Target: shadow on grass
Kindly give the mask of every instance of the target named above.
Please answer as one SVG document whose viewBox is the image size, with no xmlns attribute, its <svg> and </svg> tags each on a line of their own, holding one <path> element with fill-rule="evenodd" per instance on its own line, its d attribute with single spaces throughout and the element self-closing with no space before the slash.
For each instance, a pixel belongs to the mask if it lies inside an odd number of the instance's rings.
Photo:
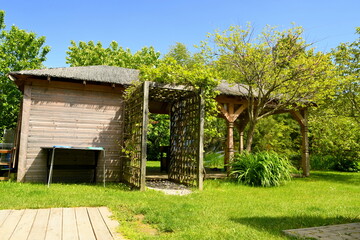
<svg viewBox="0 0 360 240">
<path fill-rule="evenodd" d="M 333 218 L 327 218 L 312 216 L 302 215 L 304 216 L 295 216 L 273 217 L 255 217 L 233 218 L 229 219 L 234 222 L 254 228 L 262 231 L 266 231 L 276 236 L 284 236 L 281 230 L 315 227 L 340 224 L 356 222 L 360 222 L 360 217 L 353 218 L 340 216 Z M 291 239 L 295 239 L 297 238 L 288 237 Z"/>
<path fill-rule="evenodd" d="M 346 184 L 353 185 L 358 185 L 359 187 L 360 181 L 360 173 L 339 172 L 321 171 L 317 171 L 315 172 L 311 172 L 311 174 L 309 180 L 313 180 L 330 181 L 330 182 Z"/>
</svg>

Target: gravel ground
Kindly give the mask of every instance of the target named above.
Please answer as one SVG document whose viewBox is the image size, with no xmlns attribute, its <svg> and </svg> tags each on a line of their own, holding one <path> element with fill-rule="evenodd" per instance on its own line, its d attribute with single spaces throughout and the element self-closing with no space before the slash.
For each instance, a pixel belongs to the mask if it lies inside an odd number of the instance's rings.
<svg viewBox="0 0 360 240">
<path fill-rule="evenodd" d="M 147 181 L 146 184 L 147 188 L 152 189 L 158 191 L 164 192 L 165 194 L 172 195 L 180 195 L 180 196 L 189 194 L 192 192 L 189 188 L 184 185 L 176 183 L 166 180 L 157 180 L 155 181 Z"/>
</svg>

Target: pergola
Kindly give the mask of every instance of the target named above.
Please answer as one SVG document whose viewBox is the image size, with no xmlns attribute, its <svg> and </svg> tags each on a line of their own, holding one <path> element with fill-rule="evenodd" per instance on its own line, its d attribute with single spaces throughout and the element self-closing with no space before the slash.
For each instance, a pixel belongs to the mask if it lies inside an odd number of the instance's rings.
<svg viewBox="0 0 360 240">
<path fill-rule="evenodd" d="M 148 117 L 149 112 L 170 114 L 170 155 L 169 180 L 196 187 L 202 190 L 203 184 L 203 159 L 204 117 L 204 101 L 201 95 L 201 91 L 197 92 L 183 86 L 161 84 L 150 82 L 144 82 L 136 87 L 136 89 L 130 92 L 125 101 L 125 112 L 124 136 L 122 144 L 124 147 L 122 164 L 123 180 L 133 186 L 141 190 L 145 189 L 146 161 L 147 157 L 146 148 Z M 225 156 L 225 164 L 231 163 L 234 153 L 234 139 L 233 135 L 234 127 L 239 131 L 240 137 L 240 143 L 239 150 L 243 149 L 243 133 L 248 121 L 248 117 L 247 108 L 249 104 L 245 97 L 244 90 L 237 86 L 233 86 L 226 83 L 221 83 L 215 90 L 221 92 L 215 99 L 218 103 L 222 117 L 227 120 L 227 136 Z M 302 141 L 302 167 L 304 176 L 309 176 L 309 159 L 307 125 L 307 107 L 303 107 L 295 110 L 282 110 L 274 113 L 283 113 L 288 112 L 297 120 L 301 127 Z"/>
<path fill-rule="evenodd" d="M 222 82 L 216 89 L 221 93 L 216 98 L 220 109 L 221 117 L 225 119 L 227 123 L 227 139 L 226 144 L 224 164 L 230 163 L 234 155 L 234 136 L 233 138 L 234 127 L 237 129 L 240 137 L 239 146 L 240 151 L 243 151 L 244 147 L 243 137 L 245 128 L 249 121 L 247 109 L 249 105 L 249 102 L 246 97 L 247 95 L 247 91 L 242 85 L 230 85 L 224 82 Z M 309 176 L 310 165 L 309 160 L 308 126 L 308 106 L 297 107 L 299 108 L 275 110 L 273 114 L 288 113 L 298 122 L 301 128 L 302 141 L 301 150 L 302 154 L 301 163 L 301 167 L 303 172 L 303 176 Z M 269 109 L 270 111 L 274 109 Z"/>
<path fill-rule="evenodd" d="M 173 181 L 191 186 L 195 186 L 202 190 L 203 186 L 203 145 L 204 113 L 204 102 L 200 95 L 191 89 L 181 86 L 159 84 L 152 82 L 144 82 L 131 91 L 125 100 L 125 117 L 123 145 L 122 168 L 122 180 L 135 187 L 141 190 L 145 190 L 146 165 L 147 155 L 146 151 L 147 129 L 149 112 L 170 114 L 170 130 L 171 134 L 170 141 L 170 156 L 169 179 Z"/>
</svg>

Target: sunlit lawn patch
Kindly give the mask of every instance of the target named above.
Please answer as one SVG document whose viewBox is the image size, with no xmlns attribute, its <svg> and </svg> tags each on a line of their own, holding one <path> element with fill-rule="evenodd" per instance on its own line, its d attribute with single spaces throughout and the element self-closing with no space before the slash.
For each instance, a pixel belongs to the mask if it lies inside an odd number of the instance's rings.
<svg viewBox="0 0 360 240">
<path fill-rule="evenodd" d="M 201 192 L 196 191 L 188 196 L 169 196 L 159 192 L 151 191 L 142 192 L 132 191 L 122 184 L 111 184 L 105 188 L 100 185 L 76 185 L 54 184 L 49 188 L 42 184 L 25 184 L 9 182 L 0 182 L 1 199 L 0 204 L 0 209 L 43 208 L 52 207 L 101 206 L 108 206 L 121 223 L 121 231 L 130 239 L 266 239 L 288 239 L 280 230 L 288 229 L 354 222 L 360 222 L 360 173 L 317 172 L 313 172 L 310 178 L 297 178 L 283 186 L 270 188 L 252 187 L 240 185 L 222 180 L 205 180 L 205 189 Z M 138 231 L 146 224 L 158 230 L 156 235 L 150 234 L 146 231 Z M 143 216 L 141 224 L 136 216 Z"/>
</svg>

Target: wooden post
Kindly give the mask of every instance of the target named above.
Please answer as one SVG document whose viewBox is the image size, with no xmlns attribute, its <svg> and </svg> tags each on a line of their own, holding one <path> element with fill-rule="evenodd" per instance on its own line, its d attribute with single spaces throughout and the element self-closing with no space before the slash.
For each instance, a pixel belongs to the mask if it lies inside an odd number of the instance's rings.
<svg viewBox="0 0 360 240">
<path fill-rule="evenodd" d="M 310 168 L 309 151 L 308 132 L 308 123 L 307 119 L 308 117 L 308 113 L 307 109 L 303 109 L 305 110 L 302 110 L 303 122 L 305 124 L 301 125 L 302 143 L 302 161 L 303 175 L 307 177 L 310 175 Z"/>
<path fill-rule="evenodd" d="M 307 177 L 310 176 L 310 168 L 309 151 L 308 130 L 308 119 L 307 121 L 308 115 L 308 111 L 306 108 L 299 111 L 292 111 L 290 112 L 296 121 L 297 120 L 301 128 L 302 142 L 301 153 L 302 151 L 302 157 L 301 164 L 303 172 L 303 176 Z"/>
<path fill-rule="evenodd" d="M 243 153 L 244 149 L 244 141 L 243 137 L 244 135 L 244 131 L 240 131 L 242 132 L 239 132 L 239 137 L 240 135 L 239 139 L 240 137 L 239 142 L 239 153 Z"/>
<path fill-rule="evenodd" d="M 237 122 L 234 122 L 234 125 L 237 129 L 239 133 L 239 152 L 242 153 L 244 152 L 244 130 L 248 122 L 248 118 L 247 114 L 241 116 L 240 115 Z"/>
<path fill-rule="evenodd" d="M 233 162 L 232 161 L 234 156 L 234 142 L 233 133 L 234 123 L 232 122 L 228 122 L 228 126 L 227 143 L 227 147 L 228 157 L 225 164 L 229 164 Z M 228 174 L 231 169 L 231 167 L 227 166 L 226 167 Z"/>
<path fill-rule="evenodd" d="M 225 106 L 219 103 L 220 111 L 223 115 L 227 121 L 227 138 L 225 152 L 224 164 L 227 165 L 231 163 L 233 159 L 234 155 L 234 145 L 233 132 L 234 124 L 236 120 L 247 107 L 247 103 L 242 103 L 239 108 L 235 111 L 235 103 L 229 102 L 230 103 L 225 103 Z M 230 168 L 226 166 L 225 167 L 225 168 L 228 173 L 230 172 Z"/>
<path fill-rule="evenodd" d="M 145 191 L 146 183 L 146 171 L 147 151 L 147 141 L 148 121 L 148 115 L 149 111 L 148 107 L 149 97 L 149 83 L 150 82 L 146 81 L 143 84 L 143 115 L 142 126 L 141 147 L 141 152 L 140 175 L 141 173 L 140 180 L 140 191 Z"/>
<path fill-rule="evenodd" d="M 204 99 L 202 93 L 202 91 L 200 91 L 199 108 L 199 131 L 198 154 L 198 171 L 197 182 L 198 188 L 199 190 L 203 190 L 203 180 L 204 176 L 203 165 L 203 160 L 204 148 L 203 144 L 204 132 L 204 120 L 205 114 L 204 105 L 205 107 Z"/>
<path fill-rule="evenodd" d="M 30 85 L 24 85 L 24 90 L 22 107 L 21 112 L 22 110 L 21 119 L 22 119 L 21 124 L 21 129 L 19 145 L 18 171 L 17 176 L 17 181 L 20 182 L 24 182 L 27 169 L 27 164 L 26 160 L 28 139 L 29 125 L 30 112 L 31 104 L 31 92 L 32 86 Z"/>
</svg>

